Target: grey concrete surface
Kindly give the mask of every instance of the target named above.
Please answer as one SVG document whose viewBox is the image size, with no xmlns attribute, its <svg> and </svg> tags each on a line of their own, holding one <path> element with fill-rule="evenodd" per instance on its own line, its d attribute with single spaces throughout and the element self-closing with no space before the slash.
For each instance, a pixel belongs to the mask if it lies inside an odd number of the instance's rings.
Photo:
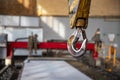
<svg viewBox="0 0 120 80">
<path fill-rule="evenodd" d="M 37 60 L 39 61 L 33 60 L 29 62 L 27 62 L 25 63 L 22 73 L 20 80 L 92 80 L 92 79 L 76 69 L 64 61 L 46 61 L 42 60 L 44 61 Z"/>
</svg>

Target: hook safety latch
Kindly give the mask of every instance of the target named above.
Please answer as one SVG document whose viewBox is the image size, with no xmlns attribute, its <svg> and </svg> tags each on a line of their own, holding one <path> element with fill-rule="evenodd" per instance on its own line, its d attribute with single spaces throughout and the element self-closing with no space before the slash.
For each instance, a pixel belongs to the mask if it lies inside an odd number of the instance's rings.
<svg viewBox="0 0 120 80">
<path fill-rule="evenodd" d="M 68 50 L 73 57 L 79 57 L 82 56 L 85 52 L 86 51 L 87 38 L 86 38 L 86 34 L 85 31 L 79 28 L 77 29 L 77 31 L 73 32 L 73 34 L 70 36 L 70 38 L 68 39 L 67 46 L 68 47 Z M 79 49 L 76 45 L 77 45 L 77 43 L 81 40 L 82 40 L 82 43 Z M 82 39 L 83 39 L 83 40 Z"/>
</svg>

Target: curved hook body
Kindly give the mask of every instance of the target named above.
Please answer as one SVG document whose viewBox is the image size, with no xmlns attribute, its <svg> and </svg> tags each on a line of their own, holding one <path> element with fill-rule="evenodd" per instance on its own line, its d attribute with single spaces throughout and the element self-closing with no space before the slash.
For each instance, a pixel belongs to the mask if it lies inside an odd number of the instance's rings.
<svg viewBox="0 0 120 80">
<path fill-rule="evenodd" d="M 72 56 L 77 57 L 81 56 L 85 53 L 86 49 L 86 45 L 87 41 L 85 31 L 83 30 L 77 29 L 77 31 L 72 34 L 68 40 L 67 44 L 68 50 Z M 76 46 L 77 42 L 82 38 L 83 38 L 83 41 L 80 48 L 78 49 Z"/>
</svg>

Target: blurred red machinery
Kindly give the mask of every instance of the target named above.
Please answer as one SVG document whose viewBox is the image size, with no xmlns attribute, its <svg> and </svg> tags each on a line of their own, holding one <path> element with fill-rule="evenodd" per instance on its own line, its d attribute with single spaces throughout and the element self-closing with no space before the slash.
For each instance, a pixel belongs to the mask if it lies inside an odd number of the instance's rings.
<svg viewBox="0 0 120 80">
<path fill-rule="evenodd" d="M 38 49 L 52 49 L 63 50 L 67 50 L 67 42 L 39 42 L 38 45 Z M 11 57 L 12 58 L 14 53 L 14 49 L 28 49 L 28 42 L 8 42 L 7 47 L 7 57 Z M 93 54 L 94 59 L 96 59 L 98 56 L 98 54 L 95 50 L 94 45 L 95 47 L 94 43 L 88 43 L 86 47 L 88 47 L 85 49 L 90 50 L 94 53 Z M 80 47 L 82 43 L 78 43 L 77 46 L 78 47 Z"/>
</svg>

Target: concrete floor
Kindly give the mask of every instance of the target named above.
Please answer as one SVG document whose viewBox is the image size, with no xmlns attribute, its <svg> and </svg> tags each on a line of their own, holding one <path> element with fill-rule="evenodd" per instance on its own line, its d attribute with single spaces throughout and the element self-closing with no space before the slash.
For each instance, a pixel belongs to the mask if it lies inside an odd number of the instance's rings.
<svg viewBox="0 0 120 80">
<path fill-rule="evenodd" d="M 37 60 L 30 60 L 30 62 L 25 62 L 23 70 L 21 76 L 20 80 L 93 80 L 87 76 L 70 65 L 66 62 L 64 61 L 53 61 Z"/>
</svg>

